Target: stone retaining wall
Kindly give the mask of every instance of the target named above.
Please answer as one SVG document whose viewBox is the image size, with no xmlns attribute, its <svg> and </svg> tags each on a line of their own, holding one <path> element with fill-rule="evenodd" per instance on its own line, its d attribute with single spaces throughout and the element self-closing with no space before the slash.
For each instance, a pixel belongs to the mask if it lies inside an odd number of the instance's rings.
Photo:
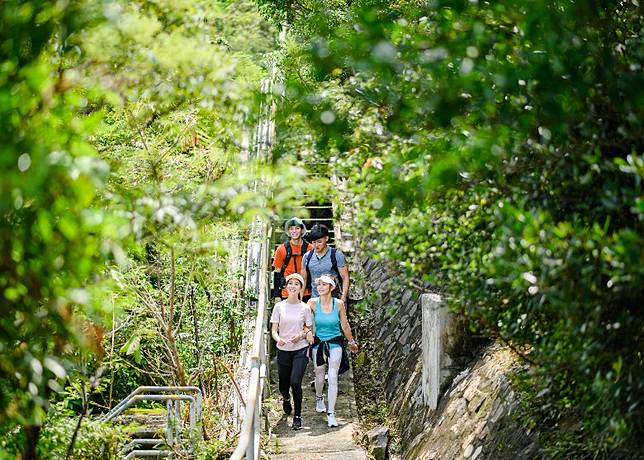
<svg viewBox="0 0 644 460">
<path fill-rule="evenodd" d="M 367 359 L 378 360 L 369 366 L 372 376 L 361 375 L 358 364 L 357 378 L 372 378 L 381 385 L 392 417 L 388 424 L 399 434 L 400 451 L 404 459 L 501 458 L 532 458 L 539 457 L 535 442 L 518 428 L 510 416 L 517 404 L 505 374 L 517 365 L 509 351 L 499 346 L 471 336 L 462 321 L 452 318 L 450 324 L 449 366 L 441 378 L 442 386 L 437 410 L 433 411 L 423 403 L 421 379 L 422 375 L 422 354 L 421 349 L 422 315 L 419 291 L 406 286 L 405 279 L 387 268 L 385 264 L 366 258 L 354 258 L 353 268 L 364 275 L 365 298 L 362 302 L 365 311 L 357 322 Z"/>
</svg>

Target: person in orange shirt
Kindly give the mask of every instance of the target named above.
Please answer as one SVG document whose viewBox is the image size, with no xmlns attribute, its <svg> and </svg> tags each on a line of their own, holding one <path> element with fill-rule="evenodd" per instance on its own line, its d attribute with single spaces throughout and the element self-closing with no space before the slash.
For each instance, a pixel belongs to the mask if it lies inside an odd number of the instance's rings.
<svg viewBox="0 0 644 460">
<path fill-rule="evenodd" d="M 308 250 L 313 249 L 313 245 L 309 243 L 305 242 L 303 238 L 307 230 L 303 220 L 297 217 L 292 217 L 285 222 L 284 229 L 290 240 L 285 243 L 281 244 L 276 248 L 273 260 L 274 276 L 274 284 L 273 295 L 277 302 L 288 297 L 288 293 L 286 289 L 284 281 L 288 275 L 301 272 L 303 256 Z M 303 301 L 306 302 L 310 298 L 311 292 L 310 288 L 303 291 Z"/>
</svg>

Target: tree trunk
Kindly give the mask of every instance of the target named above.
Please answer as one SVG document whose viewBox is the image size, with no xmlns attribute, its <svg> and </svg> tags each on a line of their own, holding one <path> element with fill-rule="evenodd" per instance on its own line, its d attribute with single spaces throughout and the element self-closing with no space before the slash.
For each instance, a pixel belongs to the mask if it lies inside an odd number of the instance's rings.
<svg viewBox="0 0 644 460">
<path fill-rule="evenodd" d="M 25 443 L 23 453 L 23 460 L 33 460 L 37 459 L 36 450 L 37 444 L 39 439 L 39 435 L 42 427 L 39 425 L 27 425 L 24 427 L 25 433 Z"/>
</svg>

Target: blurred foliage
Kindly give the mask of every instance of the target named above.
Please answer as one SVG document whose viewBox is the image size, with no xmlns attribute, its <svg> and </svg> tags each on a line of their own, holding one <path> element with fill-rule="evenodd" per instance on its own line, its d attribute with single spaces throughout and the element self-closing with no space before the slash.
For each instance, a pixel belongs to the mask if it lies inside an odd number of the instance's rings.
<svg viewBox="0 0 644 460">
<path fill-rule="evenodd" d="M 287 23 L 290 33 L 282 58 L 285 90 L 278 112 L 278 154 L 295 149 L 336 160 L 336 171 L 347 179 L 358 219 L 354 230 L 370 253 L 399 265 L 410 276 L 447 294 L 455 310 L 470 318 L 472 327 L 508 343 L 532 364 L 529 372 L 516 380 L 530 406 L 526 422 L 539 429 L 544 452 L 555 458 L 620 458 L 641 456 L 644 384 L 642 300 L 644 296 L 642 114 L 644 103 L 642 8 L 637 1 L 573 2 L 503 0 L 497 2 L 342 0 L 257 2 L 268 17 Z"/>
<path fill-rule="evenodd" d="M 266 77 L 276 39 L 274 28 L 259 15 L 252 1 L 42 1 L 4 2 L 0 11 L 0 217 L 1 233 L 0 309 L 0 458 L 58 457 L 70 443 L 72 428 L 84 406 L 72 389 L 101 375 L 89 405 L 90 414 L 104 410 L 141 384 L 174 384 L 181 375 L 190 383 L 201 384 L 206 392 L 206 424 L 218 433 L 225 424 L 229 381 L 215 358 L 225 363 L 236 360 L 244 312 L 244 294 L 235 263 L 246 235 L 246 224 L 258 216 L 268 216 L 283 206 L 280 201 L 263 198 L 267 190 L 256 188 L 257 176 L 269 177 L 272 169 L 249 162 L 242 166 L 245 132 L 252 129 L 264 97 L 256 93 L 261 79 Z M 73 458 L 91 457 L 90 445 L 108 431 L 82 427 L 73 450 Z M 279 198 L 297 177 L 287 175 L 270 186 Z M 168 353 L 176 353 L 174 364 L 184 373 L 168 372 Z M 164 309 L 164 314 L 155 318 L 152 306 Z"/>
<path fill-rule="evenodd" d="M 72 347 L 81 344 L 92 348 L 97 346 L 96 336 L 85 318 L 100 318 L 104 312 L 101 303 L 91 298 L 85 287 L 86 280 L 93 276 L 97 267 L 120 251 L 120 240 L 126 232 L 127 223 L 108 209 L 90 206 L 104 187 L 108 169 L 106 164 L 94 155 L 88 136 L 99 121 L 94 116 L 78 116 L 83 102 L 66 82 L 58 64 L 69 32 L 93 23 L 94 10 L 83 8 L 80 2 L 55 3 L 35 2 L 5 2 L 1 10 L 0 45 L 0 215 L 0 290 L 2 297 L 0 305 L 0 413 L 2 432 L 8 432 L 15 422 L 26 426 L 27 437 L 33 441 L 43 420 L 49 394 L 61 388 L 59 381 L 66 377 L 66 362 L 61 359 Z M 85 311 L 83 316 L 74 315 L 77 308 Z"/>
</svg>

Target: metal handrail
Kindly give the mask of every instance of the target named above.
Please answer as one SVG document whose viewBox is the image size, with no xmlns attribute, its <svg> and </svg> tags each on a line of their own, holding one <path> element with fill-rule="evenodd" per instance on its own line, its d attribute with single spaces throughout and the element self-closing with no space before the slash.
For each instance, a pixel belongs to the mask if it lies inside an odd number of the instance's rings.
<svg viewBox="0 0 644 460">
<path fill-rule="evenodd" d="M 162 446 L 165 444 L 162 440 L 154 438 L 142 438 L 133 440 L 122 449 L 121 454 L 125 460 L 141 457 L 158 457 L 165 456 L 171 459 L 174 452 L 173 450 L 165 449 L 158 449 L 157 446 Z M 141 449 L 136 448 L 143 445 L 151 446 L 153 448 Z"/>
<path fill-rule="evenodd" d="M 189 437 L 193 449 L 195 444 L 195 430 L 197 423 L 201 421 L 203 396 L 200 388 L 193 386 L 142 386 L 137 388 L 106 414 L 99 418 L 100 421 L 107 422 L 113 419 L 135 403 L 141 401 L 166 401 L 167 422 L 166 427 L 166 439 L 164 443 L 168 446 L 172 446 L 180 440 L 181 427 L 180 402 L 186 400 L 189 404 L 189 426 L 190 430 Z M 126 459 L 142 456 L 172 456 L 173 451 L 165 449 L 135 449 L 135 445 L 146 444 L 154 445 L 163 443 L 158 439 L 136 439 L 124 447 L 123 452 Z M 125 455 L 129 449 L 133 450 Z"/>
<path fill-rule="evenodd" d="M 263 391 L 267 373 L 266 343 L 268 339 L 266 334 L 267 324 L 267 312 L 270 286 L 268 273 L 270 237 L 268 222 L 257 219 L 255 225 L 260 225 L 260 236 L 261 246 L 257 275 L 255 279 L 257 288 L 257 301 L 256 316 L 254 326 L 252 351 L 250 356 L 248 388 L 244 416 L 238 440 L 238 444 L 231 457 L 234 460 L 245 458 L 249 460 L 254 460 L 259 457 L 261 412 Z M 273 100 L 269 103 L 261 102 L 259 121 L 255 128 L 254 151 L 255 160 L 266 161 L 271 151 L 275 132 L 274 115 L 276 106 Z M 278 66 L 273 66 L 270 78 L 262 80 L 260 89 L 262 93 L 269 95 L 272 91 L 273 83 L 277 78 Z M 247 284 L 250 280 L 249 275 L 252 271 L 250 256 L 247 260 Z M 285 25 L 280 34 L 280 42 L 285 40 L 287 27 Z M 255 286 L 245 286 L 249 289 Z"/>
<path fill-rule="evenodd" d="M 267 309 L 269 289 L 268 276 L 268 251 L 269 243 L 267 225 L 262 222 L 262 235 L 261 252 L 259 272 L 257 311 L 254 326 L 253 344 L 250 359 L 250 373 L 246 403 L 246 407 L 237 446 L 230 459 L 237 460 L 244 458 L 252 460 L 259 457 L 259 451 L 261 412 L 261 406 L 266 370 L 266 345 Z"/>
<path fill-rule="evenodd" d="M 111 410 L 106 414 L 100 417 L 99 420 L 106 422 L 111 420 L 120 414 L 135 402 L 144 399 L 156 399 L 152 397 L 146 398 L 137 397 L 144 393 L 154 393 L 169 392 L 178 393 L 182 392 L 187 393 L 195 393 L 196 395 L 193 399 L 196 411 L 196 417 L 200 419 L 201 415 L 203 396 L 200 388 L 195 386 L 140 386 L 132 392 Z"/>
</svg>

